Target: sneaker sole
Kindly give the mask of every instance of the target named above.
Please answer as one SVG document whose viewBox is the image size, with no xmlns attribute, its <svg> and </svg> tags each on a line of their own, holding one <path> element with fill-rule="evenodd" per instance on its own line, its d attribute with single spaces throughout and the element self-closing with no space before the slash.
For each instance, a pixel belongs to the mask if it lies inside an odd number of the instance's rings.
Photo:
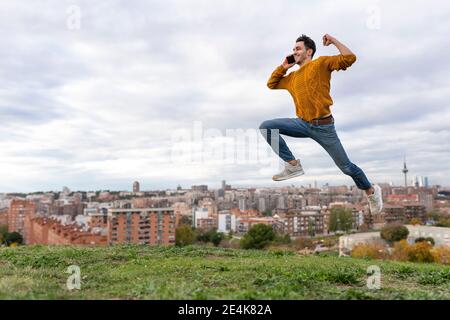
<svg viewBox="0 0 450 320">
<path fill-rule="evenodd" d="M 274 179 L 273 177 L 273 181 L 281 181 L 285 180 L 299 176 L 304 175 L 304 171 L 300 171 L 293 173 L 283 177 Z"/>
<path fill-rule="evenodd" d="M 380 213 L 382 211 L 383 207 L 383 202 L 381 189 L 378 185 L 378 187 L 380 194 L 380 201 L 381 199 L 380 207 L 376 208 L 378 209 L 378 213 Z"/>
<path fill-rule="evenodd" d="M 383 204 L 381 207 L 377 207 L 374 211 L 373 213 L 371 209 L 369 205 L 369 212 L 372 214 L 379 214 L 383 209 Z"/>
</svg>

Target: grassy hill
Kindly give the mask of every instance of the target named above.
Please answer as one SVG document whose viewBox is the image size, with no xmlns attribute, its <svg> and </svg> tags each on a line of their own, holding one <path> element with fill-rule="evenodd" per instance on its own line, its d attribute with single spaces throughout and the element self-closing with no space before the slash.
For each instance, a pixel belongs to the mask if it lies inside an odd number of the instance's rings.
<svg viewBox="0 0 450 320">
<path fill-rule="evenodd" d="M 450 267 L 436 264 L 418 264 L 402 262 L 340 258 L 334 255 L 303 256 L 292 253 L 229 249 L 193 246 L 183 248 L 128 245 L 126 246 L 97 247 L 39 246 L 25 246 L 14 248 L 0 248 L 0 299 L 450 299 Z M 366 270 L 369 265 L 377 265 L 382 269 L 381 290 L 371 290 L 366 287 Z M 69 291 L 65 285 L 70 274 L 66 273 L 68 266 L 76 264 L 81 268 L 81 289 Z"/>
</svg>

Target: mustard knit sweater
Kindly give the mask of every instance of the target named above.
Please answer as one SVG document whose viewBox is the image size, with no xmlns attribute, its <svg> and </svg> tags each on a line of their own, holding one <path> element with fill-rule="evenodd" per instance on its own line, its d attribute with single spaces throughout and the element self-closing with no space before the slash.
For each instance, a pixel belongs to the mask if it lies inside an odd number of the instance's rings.
<svg viewBox="0 0 450 320">
<path fill-rule="evenodd" d="M 294 100 L 297 116 L 307 121 L 325 116 L 331 113 L 330 107 L 333 103 L 330 93 L 330 86 L 331 72 L 335 70 L 345 70 L 356 61 L 356 56 L 352 54 L 350 55 L 322 56 L 305 64 L 299 69 L 285 76 L 286 72 L 282 65 L 278 66 L 272 74 L 266 85 L 271 89 L 286 89 L 290 93 Z"/>
</svg>

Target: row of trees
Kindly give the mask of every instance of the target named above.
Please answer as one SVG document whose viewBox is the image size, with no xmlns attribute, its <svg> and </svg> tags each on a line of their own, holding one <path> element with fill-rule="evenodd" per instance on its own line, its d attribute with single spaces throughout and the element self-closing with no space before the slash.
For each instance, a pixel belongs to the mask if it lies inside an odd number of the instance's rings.
<svg viewBox="0 0 450 320">
<path fill-rule="evenodd" d="M 218 232 L 215 230 L 206 231 L 193 229 L 188 225 L 182 225 L 177 228 L 175 236 L 176 240 L 176 246 L 184 246 L 193 244 L 196 242 L 208 243 L 212 242 L 214 246 L 218 246 L 223 239 L 225 238 L 225 234 Z"/>
<path fill-rule="evenodd" d="M 435 224 L 434 225 L 438 227 L 450 227 L 450 216 L 447 215 L 443 213 L 438 210 L 434 210 L 432 211 L 427 213 L 427 220 L 430 220 L 435 222 Z"/>
<path fill-rule="evenodd" d="M 246 249 L 261 249 L 273 243 L 283 244 L 287 244 L 291 242 L 289 235 L 280 235 L 275 232 L 272 227 L 262 224 L 256 224 L 240 239 L 240 247 Z M 192 221 L 187 217 L 183 217 L 180 222 L 180 226 L 176 230 L 176 245 L 183 246 L 193 244 L 196 242 L 209 243 L 213 243 L 216 247 L 220 244 L 222 240 L 226 239 L 226 235 L 215 230 L 205 231 L 193 229 L 191 226 Z M 329 231 L 333 232 L 340 231 L 350 231 L 353 227 L 353 219 L 351 210 L 339 207 L 331 209 Z M 315 221 L 311 219 L 308 224 L 308 234 L 315 237 Z M 271 211 L 264 211 L 265 215 L 272 215 Z"/>
<path fill-rule="evenodd" d="M 353 227 L 353 215 L 351 210 L 349 209 L 344 208 L 340 207 L 335 207 L 331 209 L 329 221 L 329 231 L 331 232 L 342 231 L 350 231 Z"/>
<path fill-rule="evenodd" d="M 250 230 L 240 239 L 240 247 L 246 249 L 262 249 L 273 243 L 280 243 L 285 244 L 291 241 L 289 235 L 278 235 L 271 226 L 260 224 L 256 224 L 250 228 Z M 227 236 L 223 233 L 218 232 L 215 230 L 205 231 L 194 229 L 187 225 L 182 225 L 176 229 L 176 246 L 184 246 L 193 244 L 197 242 L 207 243 L 211 243 L 215 246 L 218 246 Z M 227 237 L 232 238 L 232 233 Z"/>
</svg>

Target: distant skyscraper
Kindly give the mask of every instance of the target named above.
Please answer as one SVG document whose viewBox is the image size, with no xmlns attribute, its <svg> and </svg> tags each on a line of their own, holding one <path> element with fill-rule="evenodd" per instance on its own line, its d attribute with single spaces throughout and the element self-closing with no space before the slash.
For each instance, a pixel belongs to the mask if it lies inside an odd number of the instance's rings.
<svg viewBox="0 0 450 320">
<path fill-rule="evenodd" d="M 424 187 L 425 183 L 424 185 L 424 178 L 423 176 L 419 176 L 418 178 L 417 176 L 418 186 L 420 187 Z"/>
<path fill-rule="evenodd" d="M 138 181 L 135 181 L 133 184 L 133 192 L 140 192 L 140 185 Z"/>
<path fill-rule="evenodd" d="M 419 177 L 416 176 L 414 180 L 414 187 L 416 187 L 416 188 L 420 186 Z"/>
<path fill-rule="evenodd" d="M 285 209 L 286 208 L 285 203 L 285 198 L 282 196 L 281 195 L 278 199 L 277 208 L 281 209 Z"/>
<path fill-rule="evenodd" d="M 205 192 L 209 191 L 208 190 L 208 186 L 206 185 L 192 185 L 191 188 L 192 191 Z"/>
<path fill-rule="evenodd" d="M 260 197 L 258 200 L 258 209 L 260 212 L 264 212 L 266 209 L 266 202 L 264 197 Z"/>
<path fill-rule="evenodd" d="M 226 185 L 226 181 L 224 180 L 222 180 L 221 188 L 217 190 L 217 196 L 220 197 L 224 197 L 225 193 Z"/>
<path fill-rule="evenodd" d="M 246 205 L 246 200 L 245 198 L 241 198 L 238 200 L 239 210 L 243 211 L 246 210 L 247 210 Z"/>
<path fill-rule="evenodd" d="M 402 171 L 404 173 L 405 189 L 407 186 L 407 174 L 408 170 L 406 164 L 406 159 L 404 159 L 404 167 Z"/>
<path fill-rule="evenodd" d="M 429 182 L 428 177 L 424 177 L 424 186 L 425 188 L 429 188 Z"/>
</svg>

